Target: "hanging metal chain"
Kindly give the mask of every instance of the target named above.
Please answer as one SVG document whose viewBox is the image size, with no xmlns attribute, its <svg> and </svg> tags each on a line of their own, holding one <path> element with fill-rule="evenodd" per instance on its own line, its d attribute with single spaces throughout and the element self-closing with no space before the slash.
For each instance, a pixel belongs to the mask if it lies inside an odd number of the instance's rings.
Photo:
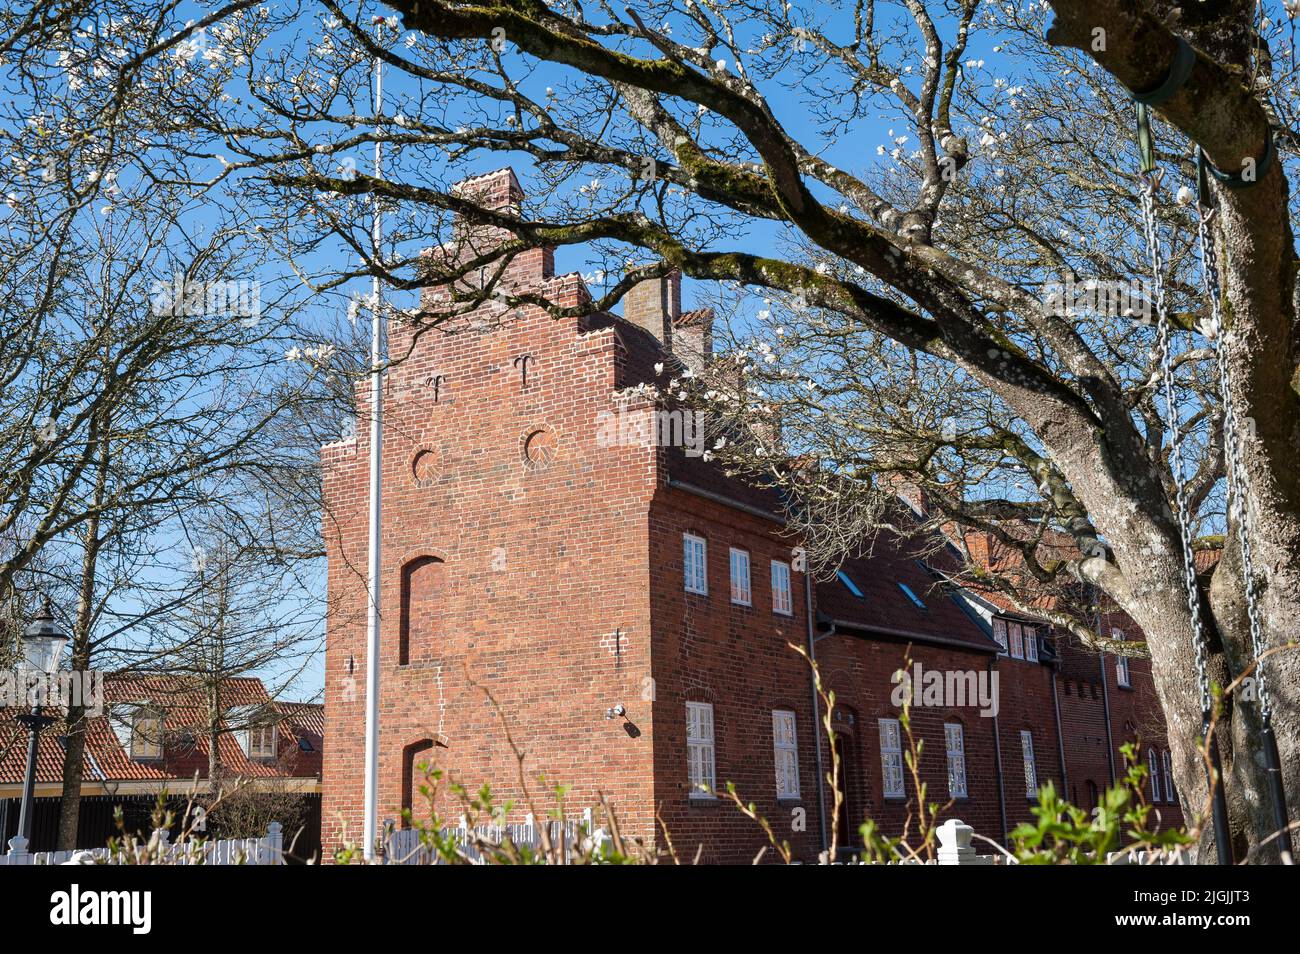
<svg viewBox="0 0 1300 954">
<path fill-rule="evenodd" d="M 1157 323 L 1156 356 L 1161 369 L 1166 409 L 1171 436 L 1171 466 L 1175 489 L 1176 514 L 1181 540 L 1187 607 L 1191 618 L 1199 694 L 1202 713 L 1209 714 L 1212 704 L 1206 657 L 1206 640 L 1202 624 L 1185 487 L 1182 438 L 1174 386 L 1174 372 L 1170 356 L 1169 337 L 1162 255 L 1155 214 L 1155 193 L 1160 177 L 1158 171 L 1142 175 L 1141 203 L 1148 255 L 1151 263 Z"/>
<path fill-rule="evenodd" d="M 1214 212 L 1198 203 L 1198 233 L 1204 291 L 1210 307 L 1210 329 L 1215 339 L 1224 423 L 1224 443 L 1229 513 L 1236 526 L 1241 555 L 1246 603 L 1255 669 L 1256 696 L 1261 719 L 1267 724 L 1271 719 L 1271 702 L 1265 679 L 1263 657 L 1265 643 L 1258 605 L 1250 539 L 1253 520 L 1247 494 L 1248 482 L 1244 468 L 1242 435 L 1234 397 L 1232 369 L 1228 358 L 1221 309 L 1221 289 L 1212 237 L 1208 228 Z"/>
</svg>

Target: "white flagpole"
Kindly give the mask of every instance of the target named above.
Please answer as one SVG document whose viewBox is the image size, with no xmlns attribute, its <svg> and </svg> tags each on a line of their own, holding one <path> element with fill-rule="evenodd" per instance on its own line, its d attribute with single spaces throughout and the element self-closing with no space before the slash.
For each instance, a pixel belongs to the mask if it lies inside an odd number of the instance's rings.
<svg viewBox="0 0 1300 954">
<path fill-rule="evenodd" d="M 368 570 L 364 792 L 364 856 L 368 861 L 374 857 L 377 837 L 377 790 L 379 731 L 380 569 L 381 530 L 382 394 L 383 340 L 381 282 L 377 274 L 373 277 L 372 310 L 370 405 Z M 381 221 L 380 196 L 373 194 L 372 245 L 376 259 L 381 260 Z M 382 63 L 377 55 L 374 62 L 376 133 L 381 132 L 378 118 L 382 113 Z M 376 138 L 374 161 L 374 178 L 379 179 L 382 173 L 382 143 Z M 380 42 L 383 23 L 382 19 L 376 23 L 376 41 Z"/>
</svg>

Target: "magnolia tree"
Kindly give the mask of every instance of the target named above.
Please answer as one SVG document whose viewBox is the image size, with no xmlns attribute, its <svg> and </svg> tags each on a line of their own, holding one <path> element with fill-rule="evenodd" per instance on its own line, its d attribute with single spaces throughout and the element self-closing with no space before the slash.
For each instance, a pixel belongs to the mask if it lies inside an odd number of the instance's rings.
<svg viewBox="0 0 1300 954">
<path fill-rule="evenodd" d="M 503 259 L 540 246 L 578 246 L 603 261 L 604 278 L 585 310 L 610 309 L 635 282 L 677 270 L 717 291 L 727 346 L 690 394 L 727 416 L 710 453 L 799 490 L 799 519 L 827 561 L 881 520 L 880 475 L 924 488 L 945 525 L 990 531 L 1023 554 L 1023 571 L 989 585 L 1102 594 L 1062 611 L 1061 625 L 1096 647 L 1135 653 L 1095 632 L 1087 604 L 1113 600 L 1144 629 L 1185 808 L 1200 819 L 1208 805 L 1197 660 L 1219 687 L 1253 671 L 1237 513 L 1226 505 L 1227 459 L 1245 492 L 1263 645 L 1283 648 L 1300 613 L 1300 493 L 1293 329 L 1296 291 L 1287 176 L 1293 165 L 1294 55 L 1288 11 L 1241 0 L 1207 0 L 1186 6 L 1134 0 L 1053 0 L 1021 6 L 967 0 L 796 4 L 758 0 L 656 0 L 620 10 L 606 4 L 397 0 L 384 7 L 304 0 L 296 4 L 203 6 L 186 22 L 170 3 L 131 14 L 155 22 L 176 81 L 158 85 L 150 104 L 167 175 L 208 188 L 234 185 L 267 241 L 311 288 L 325 293 L 376 273 L 399 295 L 436 281 L 457 288 L 443 311 L 393 314 L 423 331 L 494 300 L 503 317 L 522 302 L 577 314 L 502 283 Z M 1238 857 L 1272 858 L 1276 826 L 1259 748 L 1260 711 L 1248 698 L 1228 695 L 1218 706 L 1225 786 Z M 1300 734 L 1294 654 L 1279 650 L 1266 659 L 1286 786 L 1300 799 Z M 506 162 L 530 166 L 530 195 L 521 209 L 484 209 L 452 183 Z M 1193 536 L 1222 542 L 1200 611 L 1205 640 L 1197 641 L 1187 594 L 1180 509 Z M 1145 138 L 1157 173 L 1141 177 L 1130 92 L 1160 91 Z M 1207 225 L 1218 263 L 1217 300 L 1203 294 L 1197 244 L 1199 215 L 1213 206 Z M 505 244 L 474 249 L 453 220 L 489 227 Z M 1221 353 L 1237 423 L 1224 419 L 1218 363 Z M 1197 202 L 1195 146 L 1213 169 Z M 383 68 L 386 97 L 377 108 L 373 78 Z M 1166 362 L 1176 386 L 1163 393 Z"/>
</svg>

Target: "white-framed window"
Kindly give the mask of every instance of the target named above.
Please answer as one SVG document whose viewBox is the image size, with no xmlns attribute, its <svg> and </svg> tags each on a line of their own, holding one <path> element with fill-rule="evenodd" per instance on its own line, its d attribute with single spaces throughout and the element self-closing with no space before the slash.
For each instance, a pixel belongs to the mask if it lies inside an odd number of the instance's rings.
<svg viewBox="0 0 1300 954">
<path fill-rule="evenodd" d="M 1013 658 L 1020 659 L 1024 659 L 1023 633 L 1021 624 L 1013 622 L 1009 624 L 1010 646 L 1010 654 Z"/>
<path fill-rule="evenodd" d="M 730 574 L 731 602 L 739 605 L 752 606 L 752 601 L 750 565 L 750 557 L 747 551 L 732 547 L 730 551 Z"/>
<path fill-rule="evenodd" d="M 234 707 L 227 713 L 226 721 L 242 751 L 250 760 L 264 760 L 276 758 L 277 753 L 278 728 L 276 720 L 272 718 L 266 707 L 255 705 L 242 705 Z"/>
<path fill-rule="evenodd" d="M 963 728 L 960 723 L 945 723 L 944 727 L 948 774 L 948 788 L 949 796 L 955 798 L 965 798 L 968 793 L 964 749 Z"/>
<path fill-rule="evenodd" d="M 1039 658 L 1037 639 L 1036 628 L 1031 626 L 1025 626 L 1023 630 L 1025 657 L 1027 660 L 1037 662 Z"/>
<path fill-rule="evenodd" d="M 277 732 L 274 724 L 251 725 L 244 730 L 245 740 L 244 746 L 246 753 L 250 759 L 271 759 L 275 757 L 276 751 Z"/>
<path fill-rule="evenodd" d="M 789 564 L 782 561 L 774 560 L 771 563 L 771 577 L 773 612 L 784 615 L 793 615 L 792 603 L 790 569 Z"/>
<path fill-rule="evenodd" d="M 1008 655 L 1008 641 L 1007 624 L 1005 620 L 996 617 L 993 621 L 993 636 L 1000 649 L 999 651 L 1001 655 Z"/>
<path fill-rule="evenodd" d="M 776 793 L 778 798 L 798 798 L 800 793 L 796 725 L 796 717 L 794 711 L 784 710 L 773 710 L 772 716 Z"/>
<path fill-rule="evenodd" d="M 1152 803 L 1157 803 L 1161 801 L 1161 793 L 1160 778 L 1161 764 L 1155 748 L 1148 749 L 1148 772 L 1150 777 L 1151 789 L 1151 799 Z"/>
<path fill-rule="evenodd" d="M 690 797 L 699 798 L 715 798 L 716 781 L 713 707 L 711 703 L 686 702 L 686 727 Z"/>
<path fill-rule="evenodd" d="M 1164 788 L 1165 800 L 1170 803 L 1177 801 L 1176 789 L 1174 788 L 1172 769 L 1171 756 L 1170 751 L 1166 750 L 1162 753 L 1162 761 L 1164 780 Z"/>
<path fill-rule="evenodd" d="M 1026 792 L 1028 798 L 1035 798 L 1037 794 L 1037 777 L 1032 732 L 1028 730 L 1021 730 L 1021 740 Z"/>
<path fill-rule="evenodd" d="M 684 585 L 686 592 L 704 595 L 708 594 L 707 579 L 707 541 L 702 537 L 688 533 L 683 533 L 683 553 Z"/>
<path fill-rule="evenodd" d="M 881 718 L 879 722 L 879 728 L 883 785 L 883 793 L 885 797 L 901 797 L 905 794 L 900 722 L 895 719 Z"/>
<path fill-rule="evenodd" d="M 1116 656 L 1116 673 L 1117 683 L 1120 687 L 1131 688 L 1131 676 L 1128 656 Z"/>
<path fill-rule="evenodd" d="M 130 758 L 135 759 L 157 759 L 163 756 L 163 738 L 164 716 L 158 711 L 138 708 L 132 716 L 130 726 Z"/>
</svg>

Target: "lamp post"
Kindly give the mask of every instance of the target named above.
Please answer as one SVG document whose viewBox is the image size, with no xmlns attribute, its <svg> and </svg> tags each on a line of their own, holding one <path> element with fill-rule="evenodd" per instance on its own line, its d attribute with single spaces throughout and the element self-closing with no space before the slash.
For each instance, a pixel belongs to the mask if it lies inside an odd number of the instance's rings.
<svg viewBox="0 0 1300 954">
<path fill-rule="evenodd" d="M 41 673 L 42 677 L 52 675 L 57 669 L 67 637 L 56 625 L 47 602 L 45 608 L 25 629 L 22 633 L 25 667 L 30 673 Z M 28 729 L 29 739 L 18 830 L 19 850 L 25 850 L 30 843 L 39 739 L 40 732 L 56 720 L 40 713 L 41 695 L 39 691 L 34 699 L 31 712 L 17 716 L 17 721 Z"/>
</svg>

